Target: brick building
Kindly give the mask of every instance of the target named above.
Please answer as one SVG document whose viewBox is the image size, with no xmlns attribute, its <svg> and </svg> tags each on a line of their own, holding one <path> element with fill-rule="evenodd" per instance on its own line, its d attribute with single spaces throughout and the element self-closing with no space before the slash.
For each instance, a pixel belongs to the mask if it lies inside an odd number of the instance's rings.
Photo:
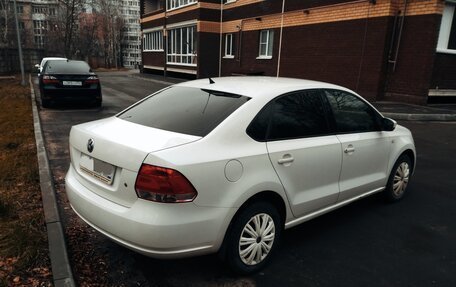
<svg viewBox="0 0 456 287">
<path fill-rule="evenodd" d="M 192 77 L 199 77 L 235 75 L 262 75 L 305 78 L 330 82 L 351 88 L 370 100 L 395 100 L 421 104 L 431 101 L 437 97 L 456 98 L 456 31 L 455 0 L 260 0 L 140 0 L 141 26 L 143 36 L 142 59 L 144 71 L 149 72 L 186 75 Z"/>
</svg>

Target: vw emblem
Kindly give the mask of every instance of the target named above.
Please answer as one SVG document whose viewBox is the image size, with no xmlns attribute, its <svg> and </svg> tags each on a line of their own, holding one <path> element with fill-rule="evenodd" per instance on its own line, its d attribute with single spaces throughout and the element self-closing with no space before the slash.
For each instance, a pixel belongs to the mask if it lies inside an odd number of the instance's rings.
<svg viewBox="0 0 456 287">
<path fill-rule="evenodd" d="M 94 147 L 94 141 L 91 137 L 88 141 L 87 146 L 88 153 L 89 152 L 91 153 L 93 151 Z"/>
</svg>

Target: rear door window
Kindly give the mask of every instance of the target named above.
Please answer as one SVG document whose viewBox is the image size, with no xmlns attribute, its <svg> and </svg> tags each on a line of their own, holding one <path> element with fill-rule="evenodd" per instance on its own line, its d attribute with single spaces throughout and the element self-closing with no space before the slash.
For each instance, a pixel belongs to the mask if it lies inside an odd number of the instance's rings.
<svg viewBox="0 0 456 287">
<path fill-rule="evenodd" d="M 248 127 L 247 134 L 257 141 L 264 141 L 283 140 L 319 136 L 326 135 L 332 133 L 326 114 L 325 106 L 321 96 L 321 90 L 303 90 L 281 96 L 273 100 L 264 107 Z"/>
<path fill-rule="evenodd" d="M 328 134 L 330 131 L 325 114 L 324 106 L 318 90 L 309 90 L 294 93 L 281 97 L 275 101 L 274 107 L 274 111 L 268 138 L 270 140 L 275 140 L 290 139 L 324 135 Z"/>
<path fill-rule="evenodd" d="M 363 132 L 378 131 L 380 130 L 379 119 L 380 116 L 369 105 L 353 94 L 344 91 L 336 90 L 325 90 L 326 97 L 331 107 L 338 133 L 350 133 Z"/>
<path fill-rule="evenodd" d="M 158 93 L 118 115 L 120 119 L 147 126 L 174 132 L 204 137 L 216 127 L 231 114 L 251 98 L 248 97 L 221 92 L 188 87 L 172 87 Z"/>
</svg>

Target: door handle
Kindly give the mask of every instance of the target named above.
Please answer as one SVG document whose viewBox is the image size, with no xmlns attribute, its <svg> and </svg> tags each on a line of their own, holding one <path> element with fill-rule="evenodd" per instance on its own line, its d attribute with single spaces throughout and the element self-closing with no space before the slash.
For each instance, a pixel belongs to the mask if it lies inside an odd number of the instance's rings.
<svg viewBox="0 0 456 287">
<path fill-rule="evenodd" d="M 294 158 L 291 156 L 287 156 L 289 157 L 284 157 L 278 160 L 279 165 L 280 164 L 283 164 L 290 163 L 294 161 Z"/>
<path fill-rule="evenodd" d="M 349 154 L 349 153 L 353 153 L 355 151 L 355 147 L 354 149 L 353 145 L 350 145 L 344 149 L 344 153 Z"/>
</svg>

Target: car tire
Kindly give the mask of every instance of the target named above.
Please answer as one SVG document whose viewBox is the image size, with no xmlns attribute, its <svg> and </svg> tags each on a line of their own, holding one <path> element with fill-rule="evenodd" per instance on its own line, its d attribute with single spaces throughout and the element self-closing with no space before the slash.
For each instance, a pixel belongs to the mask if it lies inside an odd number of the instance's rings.
<svg viewBox="0 0 456 287">
<path fill-rule="evenodd" d="M 404 154 L 399 157 L 399 158 L 394 165 L 388 180 L 388 182 L 384 192 L 385 198 L 388 202 L 395 202 L 401 200 L 405 195 L 410 179 L 412 171 L 412 163 L 410 157 Z"/>
<path fill-rule="evenodd" d="M 248 274 L 256 272 L 263 268 L 269 262 L 277 247 L 283 227 L 280 215 L 275 207 L 271 204 L 267 202 L 256 202 L 239 211 L 240 212 L 234 219 L 227 235 L 224 250 L 224 258 L 226 262 L 233 271 L 239 274 Z"/>
<path fill-rule="evenodd" d="M 97 107 L 98 108 L 102 106 L 102 100 L 95 100 L 94 103 L 94 107 Z"/>
<path fill-rule="evenodd" d="M 49 108 L 51 103 L 51 102 L 50 100 L 42 99 L 41 100 L 41 104 L 43 108 Z"/>
</svg>

